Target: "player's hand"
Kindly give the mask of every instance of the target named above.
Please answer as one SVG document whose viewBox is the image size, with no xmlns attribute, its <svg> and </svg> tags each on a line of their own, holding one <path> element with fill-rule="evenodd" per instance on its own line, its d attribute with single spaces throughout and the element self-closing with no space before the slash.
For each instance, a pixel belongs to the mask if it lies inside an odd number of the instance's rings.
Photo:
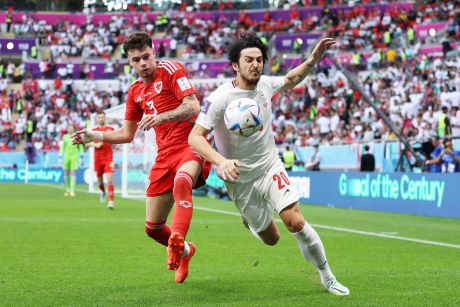
<svg viewBox="0 0 460 307">
<path fill-rule="evenodd" d="M 237 181 L 239 178 L 240 173 L 239 172 L 238 168 L 240 164 L 238 160 L 235 160 L 223 159 L 217 166 L 220 171 L 220 174 L 223 180 L 226 181 L 233 183 Z"/>
<path fill-rule="evenodd" d="M 95 141 L 94 138 L 94 132 L 91 131 L 87 129 L 83 129 L 76 132 L 71 135 L 73 145 L 80 144 L 86 144 Z"/>
<path fill-rule="evenodd" d="M 444 149 L 444 154 L 446 154 L 453 155 L 453 151 L 449 148 L 445 148 L 447 149 Z"/>
<path fill-rule="evenodd" d="M 321 39 L 315 47 L 311 54 L 310 58 L 313 62 L 313 64 L 315 64 L 319 62 L 326 51 L 331 46 L 335 44 L 337 42 L 332 38 L 323 38 L 325 39 Z"/>
<path fill-rule="evenodd" d="M 162 122 L 161 118 L 159 115 L 147 114 L 148 115 L 144 116 L 138 124 L 138 128 L 142 130 L 147 131 L 155 126 L 160 125 Z"/>
</svg>

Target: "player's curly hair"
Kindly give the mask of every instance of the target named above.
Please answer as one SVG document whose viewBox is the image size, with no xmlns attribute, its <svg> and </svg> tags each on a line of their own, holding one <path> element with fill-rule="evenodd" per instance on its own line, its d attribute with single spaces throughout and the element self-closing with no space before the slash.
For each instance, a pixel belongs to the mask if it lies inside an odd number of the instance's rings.
<svg viewBox="0 0 460 307">
<path fill-rule="evenodd" d="M 130 35 L 124 40 L 123 45 L 123 49 L 126 55 L 128 55 L 129 50 L 142 50 L 146 47 L 154 48 L 153 47 L 152 40 L 150 36 L 150 35 L 145 32 L 138 32 Z"/>
<path fill-rule="evenodd" d="M 232 63 L 238 63 L 239 59 L 241 55 L 241 50 L 248 48 L 253 48 L 253 47 L 257 48 L 261 51 L 263 59 L 264 65 L 268 60 L 267 47 L 256 35 L 245 32 L 240 35 L 240 37 L 231 43 L 228 49 L 228 60 Z"/>
</svg>

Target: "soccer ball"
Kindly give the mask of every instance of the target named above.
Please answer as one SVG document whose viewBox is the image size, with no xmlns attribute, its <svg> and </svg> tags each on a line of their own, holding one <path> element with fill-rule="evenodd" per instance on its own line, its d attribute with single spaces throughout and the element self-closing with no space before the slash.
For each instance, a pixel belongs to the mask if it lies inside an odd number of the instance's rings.
<svg viewBox="0 0 460 307">
<path fill-rule="evenodd" d="M 257 102 L 251 99 L 247 98 L 241 98 L 231 102 L 227 107 L 224 114 L 224 118 L 225 124 L 228 130 L 237 135 L 241 136 L 248 137 L 261 130 L 263 126 L 260 116 L 260 108 Z"/>
</svg>

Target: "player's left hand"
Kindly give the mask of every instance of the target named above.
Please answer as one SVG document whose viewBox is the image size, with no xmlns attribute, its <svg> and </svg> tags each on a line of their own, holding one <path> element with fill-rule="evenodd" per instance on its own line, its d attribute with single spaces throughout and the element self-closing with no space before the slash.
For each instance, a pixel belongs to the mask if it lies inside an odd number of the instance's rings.
<svg viewBox="0 0 460 307">
<path fill-rule="evenodd" d="M 148 114 L 144 116 L 138 124 L 138 128 L 147 131 L 155 126 L 160 125 L 162 122 L 161 117 L 158 115 Z"/>
<path fill-rule="evenodd" d="M 335 44 L 337 42 L 332 38 L 323 38 L 325 39 L 321 39 L 315 47 L 311 54 L 310 58 L 313 62 L 315 64 L 319 62 L 326 51 L 331 46 Z"/>
</svg>

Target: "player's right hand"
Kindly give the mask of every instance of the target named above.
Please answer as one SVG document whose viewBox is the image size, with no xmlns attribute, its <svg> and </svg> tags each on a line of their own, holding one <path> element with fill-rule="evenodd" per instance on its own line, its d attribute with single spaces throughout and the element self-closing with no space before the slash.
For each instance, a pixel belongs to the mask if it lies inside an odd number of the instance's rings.
<svg viewBox="0 0 460 307">
<path fill-rule="evenodd" d="M 216 166 L 218 167 L 220 171 L 220 175 L 221 175 L 223 180 L 226 181 L 233 183 L 237 181 L 239 178 L 240 173 L 239 172 L 238 168 L 240 164 L 238 160 L 232 160 L 224 159 Z"/>
<path fill-rule="evenodd" d="M 91 131 L 87 129 L 84 129 L 80 130 L 71 135 L 73 145 L 80 144 L 86 144 L 94 141 L 94 132 Z"/>
</svg>

